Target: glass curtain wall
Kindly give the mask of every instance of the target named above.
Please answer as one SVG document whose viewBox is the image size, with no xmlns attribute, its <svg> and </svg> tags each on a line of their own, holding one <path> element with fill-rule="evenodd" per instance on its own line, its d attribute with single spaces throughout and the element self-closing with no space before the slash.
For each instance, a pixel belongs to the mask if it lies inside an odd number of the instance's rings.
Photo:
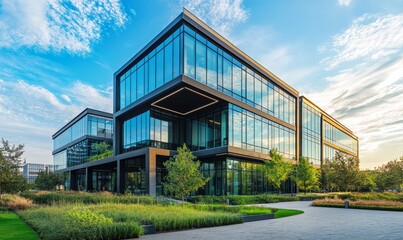
<svg viewBox="0 0 403 240">
<path fill-rule="evenodd" d="M 228 145 L 227 123 L 228 121 L 228 110 L 227 106 L 223 106 L 207 112 L 193 116 L 188 125 L 187 131 L 189 135 L 187 136 L 189 148 L 193 151 L 201 150 Z"/>
<path fill-rule="evenodd" d="M 62 133 L 53 140 L 53 148 L 54 150 L 59 148 L 83 136 L 88 135 L 106 138 L 111 139 L 113 134 L 112 120 L 110 119 L 89 115 L 87 115 L 68 128 Z"/>
<path fill-rule="evenodd" d="M 93 191 L 103 191 L 116 192 L 116 172 L 114 171 L 102 171 L 96 170 L 98 171 L 93 171 L 92 176 L 92 183 Z"/>
<path fill-rule="evenodd" d="M 141 59 L 121 76 L 119 80 L 120 99 L 120 109 L 122 109 L 149 93 L 175 78 L 183 72 L 180 58 L 181 54 L 181 50 L 182 26 L 169 36 L 158 46 L 149 52 L 145 57 Z"/>
<path fill-rule="evenodd" d="M 125 193 L 137 194 L 137 195 L 141 194 L 145 194 L 146 190 L 146 183 L 145 176 L 146 178 L 145 169 L 145 158 L 144 156 L 142 157 L 138 157 L 126 160 L 123 162 L 124 176 L 124 189 Z"/>
<path fill-rule="evenodd" d="M 314 164 L 320 165 L 321 163 L 321 116 L 320 112 L 316 110 L 308 105 L 302 102 L 302 143 L 301 156 L 308 157 L 310 162 Z"/>
<path fill-rule="evenodd" d="M 232 104 L 229 104 L 229 122 L 228 120 L 229 128 L 229 145 L 232 146 L 266 154 L 269 154 L 270 149 L 276 148 L 283 157 L 290 159 L 295 159 L 295 131 L 271 121 L 258 115 Z"/>
<path fill-rule="evenodd" d="M 290 124 L 295 125 L 295 120 L 296 98 L 290 95 L 276 86 L 274 84 L 246 66 L 192 29 L 185 25 L 184 30 L 184 74 L 208 86 L 224 93 L 267 113 Z"/>
<path fill-rule="evenodd" d="M 182 119 L 172 115 L 153 110 L 151 111 L 147 111 L 128 120 L 123 123 L 123 151 L 125 152 L 149 146 L 168 149 L 175 149 L 180 145 L 185 142 L 184 138 L 185 134 L 186 122 Z"/>
<path fill-rule="evenodd" d="M 325 121 L 324 122 L 324 140 L 333 144 L 348 151 L 355 153 L 357 153 L 358 147 L 357 148 L 358 143 L 357 140 L 351 137 L 347 134 L 337 128 L 329 123 Z"/>
</svg>

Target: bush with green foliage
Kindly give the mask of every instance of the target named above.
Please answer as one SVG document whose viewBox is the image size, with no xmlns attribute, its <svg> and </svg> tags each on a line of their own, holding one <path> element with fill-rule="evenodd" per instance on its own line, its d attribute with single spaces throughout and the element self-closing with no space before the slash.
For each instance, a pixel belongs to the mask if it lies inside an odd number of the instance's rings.
<svg viewBox="0 0 403 240">
<path fill-rule="evenodd" d="M 55 173 L 51 171 L 40 171 L 38 174 L 37 178 L 35 180 L 35 184 L 37 189 L 42 190 L 52 190 L 56 189 L 56 186 L 64 183 L 63 179 L 63 175 L 58 173 Z"/>
</svg>

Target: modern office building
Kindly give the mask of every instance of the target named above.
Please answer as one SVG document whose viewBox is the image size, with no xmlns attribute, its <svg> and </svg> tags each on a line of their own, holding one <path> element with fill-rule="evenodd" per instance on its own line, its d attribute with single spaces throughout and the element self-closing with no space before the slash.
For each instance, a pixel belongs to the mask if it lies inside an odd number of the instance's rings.
<svg viewBox="0 0 403 240">
<path fill-rule="evenodd" d="M 350 156 L 359 158 L 358 143 L 358 139 L 349 129 L 325 112 L 311 101 L 302 95 L 300 98 L 300 107 L 301 119 L 300 123 L 301 135 L 300 143 L 301 155 L 309 158 L 312 163 L 319 166 L 323 163 L 325 159 L 331 159 L 335 156 L 335 152 L 339 151 Z"/>
<path fill-rule="evenodd" d="M 269 154 L 270 149 L 277 148 L 287 161 L 295 162 L 301 154 L 300 149 L 301 110 L 298 91 L 290 86 L 240 50 L 185 9 L 175 20 L 114 74 L 113 125 L 113 140 L 114 156 L 99 161 L 86 163 L 77 161 L 77 165 L 61 165 L 57 169 L 69 173 L 69 180 L 72 189 L 98 190 L 94 172 L 102 169 L 110 174 L 110 190 L 118 192 L 144 193 L 158 195 L 163 193 L 163 180 L 166 173 L 163 163 L 176 153 L 177 147 L 185 143 L 201 161 L 201 171 L 211 179 L 207 185 L 199 190 L 198 194 L 221 195 L 255 194 L 275 191 L 258 168 L 265 160 L 270 159 Z M 282 192 L 295 192 L 295 185 L 289 180 L 282 185 Z M 326 145 L 334 148 L 337 144 L 329 140 Z M 328 120 L 330 124 L 339 123 Z M 54 137 L 62 133 L 63 128 Z"/>
<path fill-rule="evenodd" d="M 27 180 L 30 183 L 34 183 L 40 171 L 46 172 L 53 171 L 53 165 L 51 164 L 44 164 L 28 163 L 24 163 L 26 164 L 22 165 L 22 171 L 23 175 Z"/>
<path fill-rule="evenodd" d="M 88 162 L 91 156 L 98 154 L 91 146 L 95 143 L 105 142 L 112 146 L 113 131 L 112 114 L 92 109 L 87 108 L 64 126 L 52 136 L 53 142 L 53 159 L 55 171 L 63 170 L 62 172 L 71 173 L 65 170 L 74 166 L 81 165 Z M 72 178 L 77 180 L 72 187 L 79 189 L 85 189 L 85 181 L 86 171 L 77 171 Z M 70 181 L 66 181 L 66 189 L 70 189 Z"/>
</svg>

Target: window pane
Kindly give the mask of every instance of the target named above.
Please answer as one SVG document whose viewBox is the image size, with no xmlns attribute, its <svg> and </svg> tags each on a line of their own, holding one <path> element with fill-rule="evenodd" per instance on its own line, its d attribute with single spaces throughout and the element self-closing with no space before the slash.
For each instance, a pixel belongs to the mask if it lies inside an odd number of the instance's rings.
<svg viewBox="0 0 403 240">
<path fill-rule="evenodd" d="M 206 46 L 200 42 L 198 41 L 196 41 L 196 80 L 206 84 Z"/>
<path fill-rule="evenodd" d="M 161 51 L 157 53 L 156 58 L 156 86 L 157 88 L 163 85 L 164 81 L 163 83 L 164 77 L 163 79 L 164 73 L 164 51 Z"/>
<path fill-rule="evenodd" d="M 215 89 L 216 89 L 217 85 L 217 53 L 209 48 L 208 47 L 207 54 L 207 71 L 208 69 L 207 76 L 207 85 Z"/>
<path fill-rule="evenodd" d="M 172 53 L 173 49 L 173 43 L 171 42 L 166 46 L 165 47 L 165 83 L 171 80 L 172 80 L 173 72 L 173 57 Z"/>
<path fill-rule="evenodd" d="M 230 91 L 232 90 L 232 63 L 226 59 L 224 57 L 223 64 L 223 87 Z"/>
<path fill-rule="evenodd" d="M 153 56 L 149 61 L 149 77 L 148 81 L 149 87 L 149 92 L 154 91 L 156 87 L 155 82 L 155 57 Z"/>
<path fill-rule="evenodd" d="M 173 78 L 174 78 L 180 75 L 180 36 L 175 38 L 173 44 L 174 44 L 173 55 L 174 56 L 173 61 Z"/>
<path fill-rule="evenodd" d="M 195 39 L 186 34 L 184 36 L 184 71 L 185 75 L 186 75 L 191 78 L 195 78 Z"/>
</svg>

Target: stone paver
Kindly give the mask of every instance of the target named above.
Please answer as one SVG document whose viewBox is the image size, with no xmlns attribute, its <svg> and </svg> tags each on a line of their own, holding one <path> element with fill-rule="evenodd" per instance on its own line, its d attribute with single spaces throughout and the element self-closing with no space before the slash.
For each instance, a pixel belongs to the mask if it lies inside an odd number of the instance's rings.
<svg viewBox="0 0 403 240">
<path fill-rule="evenodd" d="M 187 239 L 290 239 L 341 239 L 345 240 L 352 239 L 403 239 L 403 212 L 348 209 L 314 207 L 310 206 L 311 202 L 284 202 L 286 203 L 264 204 L 264 206 L 280 208 L 299 209 L 304 211 L 304 214 L 279 219 L 254 222 L 226 226 L 174 232 L 143 236 L 142 239 L 162 239 L 166 240 Z"/>
</svg>

